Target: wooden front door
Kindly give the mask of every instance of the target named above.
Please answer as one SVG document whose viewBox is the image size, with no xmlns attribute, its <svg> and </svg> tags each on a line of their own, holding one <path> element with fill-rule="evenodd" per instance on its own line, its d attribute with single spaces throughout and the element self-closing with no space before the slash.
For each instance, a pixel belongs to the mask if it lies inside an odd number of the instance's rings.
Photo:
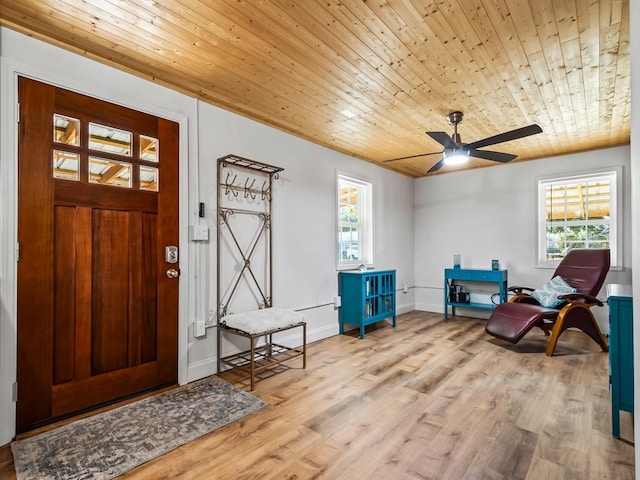
<svg viewBox="0 0 640 480">
<path fill-rule="evenodd" d="M 178 245 L 178 154 L 179 132 L 177 123 L 24 78 L 19 79 L 20 119 L 19 129 L 18 230 L 18 376 L 17 429 L 23 431 L 63 416 L 130 395 L 177 382 L 178 279 L 167 276 L 169 268 L 179 272 L 178 263 L 168 263 L 165 247 Z"/>
</svg>

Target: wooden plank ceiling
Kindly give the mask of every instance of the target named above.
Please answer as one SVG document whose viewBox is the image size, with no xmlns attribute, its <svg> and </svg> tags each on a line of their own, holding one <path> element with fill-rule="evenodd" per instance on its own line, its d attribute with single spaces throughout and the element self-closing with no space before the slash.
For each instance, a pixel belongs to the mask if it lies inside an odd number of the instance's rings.
<svg viewBox="0 0 640 480">
<path fill-rule="evenodd" d="M 0 0 L 0 22 L 4 25 L 173 88 L 229 110 L 334 149 L 417 178 L 441 157 L 436 155 L 385 163 L 385 159 L 443 150 L 425 131 L 453 132 L 445 117 L 455 109 L 464 112 L 464 120 L 457 128 L 465 144 L 537 122 L 544 133 L 490 147 L 494 150 L 517 154 L 520 161 L 627 144 L 630 140 L 629 0 L 378 0 L 374 1 L 334 0 Z M 499 164 L 474 158 L 462 168 L 476 168 Z M 436 173 L 451 171 L 454 167 L 444 167 Z"/>
</svg>

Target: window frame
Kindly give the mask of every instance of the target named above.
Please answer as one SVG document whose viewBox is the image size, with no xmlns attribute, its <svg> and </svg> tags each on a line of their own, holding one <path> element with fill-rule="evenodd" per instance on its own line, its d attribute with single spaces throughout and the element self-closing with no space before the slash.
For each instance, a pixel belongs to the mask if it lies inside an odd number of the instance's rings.
<svg viewBox="0 0 640 480">
<path fill-rule="evenodd" d="M 336 176 L 335 212 L 336 218 L 335 241 L 335 250 L 336 266 L 337 270 L 348 270 L 357 268 L 364 264 L 368 269 L 374 265 L 373 252 L 373 183 L 367 179 L 336 170 Z M 364 216 L 359 223 L 358 240 L 359 252 L 361 252 L 359 259 L 353 260 L 342 260 L 340 254 L 340 237 L 341 227 L 346 226 L 341 222 L 340 215 L 340 190 L 343 183 L 359 188 L 360 210 Z"/>
<path fill-rule="evenodd" d="M 610 195 L 609 246 L 611 254 L 611 269 L 616 270 L 620 269 L 622 265 L 622 225 L 623 221 L 622 210 L 622 167 L 619 166 L 564 175 L 558 174 L 536 178 L 537 235 L 536 240 L 536 268 L 556 268 L 563 258 L 547 260 L 546 243 L 546 229 L 547 225 L 546 214 L 545 189 L 550 184 L 562 184 L 583 182 L 606 177 L 610 177 Z"/>
</svg>

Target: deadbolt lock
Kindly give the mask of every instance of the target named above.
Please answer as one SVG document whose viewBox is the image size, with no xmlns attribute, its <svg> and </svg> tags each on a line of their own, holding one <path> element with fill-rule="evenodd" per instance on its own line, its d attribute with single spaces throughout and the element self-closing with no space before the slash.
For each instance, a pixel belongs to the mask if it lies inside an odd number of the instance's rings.
<svg viewBox="0 0 640 480">
<path fill-rule="evenodd" d="M 177 263 L 179 255 L 178 254 L 178 247 L 176 246 L 166 246 L 165 249 L 165 261 L 172 264 Z"/>
</svg>

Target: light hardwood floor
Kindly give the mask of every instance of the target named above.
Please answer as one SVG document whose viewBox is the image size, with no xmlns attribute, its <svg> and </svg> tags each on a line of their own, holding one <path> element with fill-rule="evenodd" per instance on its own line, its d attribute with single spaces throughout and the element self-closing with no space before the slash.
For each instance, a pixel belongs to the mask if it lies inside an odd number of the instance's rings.
<svg viewBox="0 0 640 480">
<path fill-rule="evenodd" d="M 270 404 L 260 411 L 129 472 L 121 478 L 144 480 L 171 478 L 194 479 L 486 479 L 622 480 L 634 478 L 634 453 L 631 415 L 623 415 L 623 441 L 612 438 L 607 355 L 581 332 L 564 332 L 553 358 L 545 357 L 546 338 L 536 330 L 514 347 L 486 335 L 483 320 L 455 316 L 445 321 L 441 314 L 414 312 L 399 316 L 396 330 L 385 321 L 368 328 L 365 340 L 358 339 L 355 331 L 308 345 L 308 369 L 298 368 L 301 359 L 291 360 L 292 367 L 258 382 L 254 394 Z M 0 448 L 0 478 L 15 478 L 10 450 L 6 447 Z M 227 372 L 222 377 L 246 389 L 246 382 Z"/>
</svg>

